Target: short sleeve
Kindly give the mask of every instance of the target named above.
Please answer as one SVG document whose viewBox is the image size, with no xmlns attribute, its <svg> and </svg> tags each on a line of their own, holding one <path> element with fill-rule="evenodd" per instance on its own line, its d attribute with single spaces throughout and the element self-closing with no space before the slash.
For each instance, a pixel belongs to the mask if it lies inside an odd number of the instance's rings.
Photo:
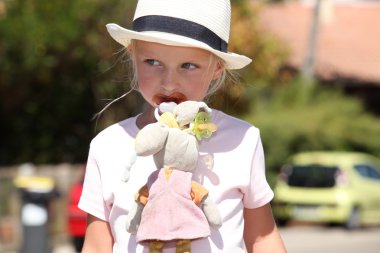
<svg viewBox="0 0 380 253">
<path fill-rule="evenodd" d="M 95 148 L 94 141 L 91 142 L 90 149 L 86 169 L 84 181 L 82 194 L 79 202 L 78 207 L 84 211 L 100 219 L 108 221 L 109 211 L 106 203 L 103 196 L 102 189 L 103 190 L 100 170 L 96 158 L 96 152 Z"/>
<path fill-rule="evenodd" d="M 264 152 L 260 136 L 258 136 L 254 153 L 252 157 L 250 176 L 249 184 L 244 193 L 243 201 L 244 207 L 252 209 L 260 207 L 270 202 L 273 198 L 274 194 L 267 181 L 265 171 L 265 161 Z"/>
</svg>

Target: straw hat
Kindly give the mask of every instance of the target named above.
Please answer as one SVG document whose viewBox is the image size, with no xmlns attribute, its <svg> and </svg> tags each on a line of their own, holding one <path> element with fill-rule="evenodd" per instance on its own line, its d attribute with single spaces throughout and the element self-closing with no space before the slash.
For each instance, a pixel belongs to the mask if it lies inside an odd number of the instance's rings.
<svg viewBox="0 0 380 253">
<path fill-rule="evenodd" d="M 232 53 L 227 51 L 229 37 L 230 27 L 231 8 L 229 0 L 139 0 L 136 8 L 132 30 L 126 29 L 116 24 L 107 24 L 107 29 L 113 39 L 124 46 L 128 46 L 132 39 L 158 43 L 176 46 L 184 46 L 200 48 L 208 51 L 218 56 L 225 61 L 227 69 L 238 69 L 242 68 L 250 63 L 251 59 L 243 55 Z"/>
</svg>

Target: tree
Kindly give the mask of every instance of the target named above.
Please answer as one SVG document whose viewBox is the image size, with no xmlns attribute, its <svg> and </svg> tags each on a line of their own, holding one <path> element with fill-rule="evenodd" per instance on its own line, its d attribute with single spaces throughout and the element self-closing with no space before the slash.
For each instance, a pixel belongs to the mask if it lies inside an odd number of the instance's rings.
<svg viewBox="0 0 380 253">
<path fill-rule="evenodd" d="M 113 57 L 113 52 L 117 47 L 106 31 L 105 24 L 109 22 L 130 19 L 134 1 L 96 0 L 53 1 L 23 0 L 6 1 L 6 12 L 2 14 L 0 25 L 0 98 L 1 103 L 0 116 L 3 120 L 0 126 L 0 164 L 18 163 L 27 161 L 39 163 L 70 162 L 83 162 L 87 154 L 89 142 L 95 133 L 90 119 L 105 103 L 99 99 L 118 96 L 127 88 L 120 83 L 111 82 L 111 76 L 123 70 L 111 67 L 112 60 L 119 56 Z M 132 111 L 128 100 L 123 106 L 123 116 L 128 116 Z M 135 101 L 136 97 L 132 95 L 130 100 Z"/>
<path fill-rule="evenodd" d="M 276 173 L 292 154 L 302 151 L 323 150 L 358 151 L 368 153 L 380 157 L 380 120 L 365 111 L 360 100 L 344 96 L 338 89 L 322 87 L 316 84 L 304 84 L 304 78 L 299 78 L 287 85 L 268 92 L 265 97 L 261 92 L 252 98 L 258 101 L 252 109 L 250 114 L 245 115 L 245 119 L 260 128 L 266 155 L 266 161 L 269 173 Z"/>
<path fill-rule="evenodd" d="M 249 112 L 247 104 L 252 103 L 252 95 L 250 91 L 272 86 L 276 81 L 279 69 L 281 68 L 289 54 L 289 47 L 284 46 L 279 39 L 261 27 L 259 20 L 259 14 L 262 4 L 255 3 L 245 0 L 240 0 L 236 1 L 231 1 L 232 5 L 231 28 L 228 51 L 245 55 L 253 59 L 253 62 L 238 72 L 242 82 L 228 84 L 225 88 L 218 92 L 212 101 L 214 107 L 219 108 L 236 115 L 242 115 Z"/>
</svg>

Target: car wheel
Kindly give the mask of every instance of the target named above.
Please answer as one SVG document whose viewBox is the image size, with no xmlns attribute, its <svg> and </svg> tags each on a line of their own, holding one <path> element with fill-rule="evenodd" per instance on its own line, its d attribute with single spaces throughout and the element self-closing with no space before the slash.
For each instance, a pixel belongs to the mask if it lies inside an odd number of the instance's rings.
<svg viewBox="0 0 380 253">
<path fill-rule="evenodd" d="M 360 217 L 360 211 L 358 207 L 353 207 L 351 211 L 347 221 L 346 220 L 345 226 L 347 229 L 352 230 L 360 228 L 361 224 Z"/>
</svg>

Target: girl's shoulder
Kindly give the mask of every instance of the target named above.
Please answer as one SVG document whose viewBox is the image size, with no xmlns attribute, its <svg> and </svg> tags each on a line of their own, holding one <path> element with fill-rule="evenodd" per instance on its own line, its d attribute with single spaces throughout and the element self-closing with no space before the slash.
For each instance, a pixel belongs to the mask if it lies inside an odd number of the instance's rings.
<svg viewBox="0 0 380 253">
<path fill-rule="evenodd" d="M 213 109 L 212 114 L 212 121 L 217 125 L 218 129 L 228 130 L 239 131 L 259 131 L 258 128 L 248 122 L 247 122 L 243 120 L 227 114 L 219 110 Z"/>
<path fill-rule="evenodd" d="M 249 123 L 245 121 L 227 114 L 221 111 L 213 109 L 212 118 L 213 122 L 217 127 L 216 133 L 213 138 L 211 138 L 209 143 L 215 145 L 225 145 L 225 143 L 235 143 L 235 147 L 242 147 L 243 149 L 252 145 L 252 143 L 258 143 L 260 139 L 260 132 L 258 128 Z"/>
<path fill-rule="evenodd" d="M 101 131 L 93 138 L 92 143 L 99 143 L 103 144 L 111 142 L 119 141 L 125 139 L 135 139 L 135 137 L 138 131 L 138 129 L 136 125 L 136 117 L 138 116 L 134 116 L 113 124 L 107 127 Z"/>
</svg>

